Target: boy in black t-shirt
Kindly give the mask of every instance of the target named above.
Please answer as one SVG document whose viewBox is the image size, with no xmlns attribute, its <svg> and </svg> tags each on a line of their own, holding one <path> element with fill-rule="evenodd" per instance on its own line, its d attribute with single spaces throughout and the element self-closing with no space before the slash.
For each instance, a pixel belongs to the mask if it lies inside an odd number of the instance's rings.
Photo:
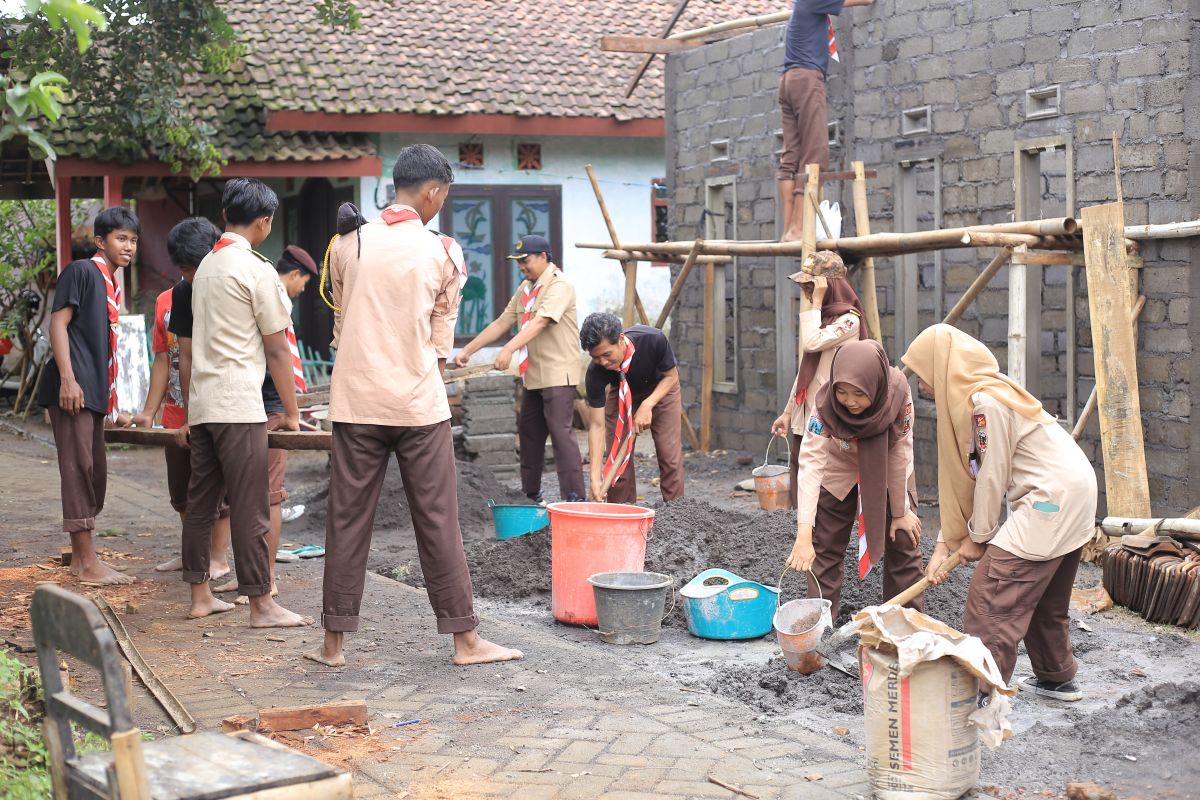
<svg viewBox="0 0 1200 800">
<path fill-rule="evenodd" d="M 116 392 L 117 363 L 116 340 L 121 300 L 118 270 L 130 264 L 136 250 L 141 227 L 135 214 L 121 205 L 101 211 L 94 223 L 96 256 L 70 263 L 59 276 L 52 308 L 50 336 L 54 358 L 47 364 L 38 393 L 38 403 L 48 410 L 53 429 L 60 473 L 64 531 L 70 535 L 72 549 L 71 572 L 85 581 L 104 584 L 124 584 L 134 580 L 100 560 L 94 547 L 95 518 L 104 506 L 107 472 L 103 429 L 108 423 L 127 428 L 131 418 L 117 411 Z"/>
<path fill-rule="evenodd" d="M 637 500 L 636 478 L 633 467 L 633 436 L 650 429 L 660 472 L 660 486 L 665 503 L 684 495 L 684 476 L 681 430 L 682 407 L 677 365 L 669 342 L 660 329 L 636 324 L 623 332 L 620 319 L 611 314 L 593 313 L 585 319 L 580 332 L 581 346 L 593 357 L 585 378 L 587 396 L 590 475 L 589 495 L 592 500 L 631 503 Z M 606 496 L 599 496 L 603 476 L 615 469 L 619 472 Z M 625 438 L 630 438 L 627 458 L 614 461 Z"/>
</svg>

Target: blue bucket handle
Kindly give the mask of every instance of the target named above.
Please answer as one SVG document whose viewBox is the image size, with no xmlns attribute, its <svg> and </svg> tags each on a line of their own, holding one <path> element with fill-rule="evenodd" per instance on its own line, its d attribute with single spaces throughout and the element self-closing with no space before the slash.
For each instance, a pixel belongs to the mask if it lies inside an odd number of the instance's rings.
<svg viewBox="0 0 1200 800">
<path fill-rule="evenodd" d="M 782 586 L 783 580 L 790 569 L 786 566 L 781 573 L 777 586 L 777 608 L 781 605 Z M 811 576 L 812 582 L 818 589 L 819 599 L 824 599 L 820 584 L 812 570 L 809 569 L 805 571 Z"/>
</svg>

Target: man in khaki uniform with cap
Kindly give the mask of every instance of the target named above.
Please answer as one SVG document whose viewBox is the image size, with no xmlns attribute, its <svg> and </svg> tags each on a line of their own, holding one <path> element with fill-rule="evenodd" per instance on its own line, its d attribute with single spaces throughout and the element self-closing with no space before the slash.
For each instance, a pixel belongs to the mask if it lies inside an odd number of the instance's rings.
<svg viewBox="0 0 1200 800">
<path fill-rule="evenodd" d="M 584 487 L 581 456 L 572 426 L 576 387 L 582 372 L 579 355 L 575 289 L 550 258 L 550 244 L 543 236 L 531 235 L 519 239 L 508 258 L 516 261 L 524 279 L 502 314 L 462 349 L 455 358 L 456 365 L 466 366 L 472 354 L 505 335 L 517 324 L 518 332 L 498 353 L 494 367 L 506 371 L 515 358 L 524 387 L 518 426 L 522 490 L 531 500 L 542 502 L 541 482 L 547 434 L 553 445 L 562 500 L 584 501 Z"/>
</svg>

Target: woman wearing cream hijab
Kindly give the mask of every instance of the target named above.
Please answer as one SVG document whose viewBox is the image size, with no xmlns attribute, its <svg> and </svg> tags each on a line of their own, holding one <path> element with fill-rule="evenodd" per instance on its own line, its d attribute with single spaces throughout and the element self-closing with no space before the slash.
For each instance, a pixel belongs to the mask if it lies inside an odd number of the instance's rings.
<svg viewBox="0 0 1200 800">
<path fill-rule="evenodd" d="M 932 394 L 936 404 L 941 533 L 926 572 L 932 578 L 951 551 L 957 550 L 964 561 L 979 561 L 971 583 L 964 616 L 964 629 L 987 644 L 1006 680 L 1011 680 L 1019 641 L 1024 640 L 1035 675 L 1022 681 L 1021 688 L 1060 700 L 1081 700 L 1082 694 L 1074 680 L 1078 666 L 1071 652 L 1068 611 L 1071 592 L 1082 548 L 1092 537 L 1097 500 L 1095 469 L 1072 438 L 1043 408 L 1038 400 L 998 370 L 997 361 L 983 344 L 951 326 L 939 323 L 921 332 L 901 359 L 919 377 L 922 391 Z M 999 520 L 1007 497 L 1008 518 Z"/>
</svg>

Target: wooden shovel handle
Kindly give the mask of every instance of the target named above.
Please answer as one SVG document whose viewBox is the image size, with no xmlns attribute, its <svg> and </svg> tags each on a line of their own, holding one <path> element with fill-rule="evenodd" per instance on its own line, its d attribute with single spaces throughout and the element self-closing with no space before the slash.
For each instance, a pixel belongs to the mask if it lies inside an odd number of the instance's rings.
<svg viewBox="0 0 1200 800">
<path fill-rule="evenodd" d="M 928 576 L 923 578 L 885 603 L 887 605 L 904 605 L 920 595 L 931 585 Z M 960 565 L 961 559 L 957 551 L 949 556 L 943 563 L 938 574 L 943 575 L 952 571 Z"/>
<path fill-rule="evenodd" d="M 597 501 L 605 497 L 617 475 L 618 469 L 635 437 L 634 434 L 626 437 L 619 450 L 613 464 L 613 468 L 604 476 Z"/>
</svg>

